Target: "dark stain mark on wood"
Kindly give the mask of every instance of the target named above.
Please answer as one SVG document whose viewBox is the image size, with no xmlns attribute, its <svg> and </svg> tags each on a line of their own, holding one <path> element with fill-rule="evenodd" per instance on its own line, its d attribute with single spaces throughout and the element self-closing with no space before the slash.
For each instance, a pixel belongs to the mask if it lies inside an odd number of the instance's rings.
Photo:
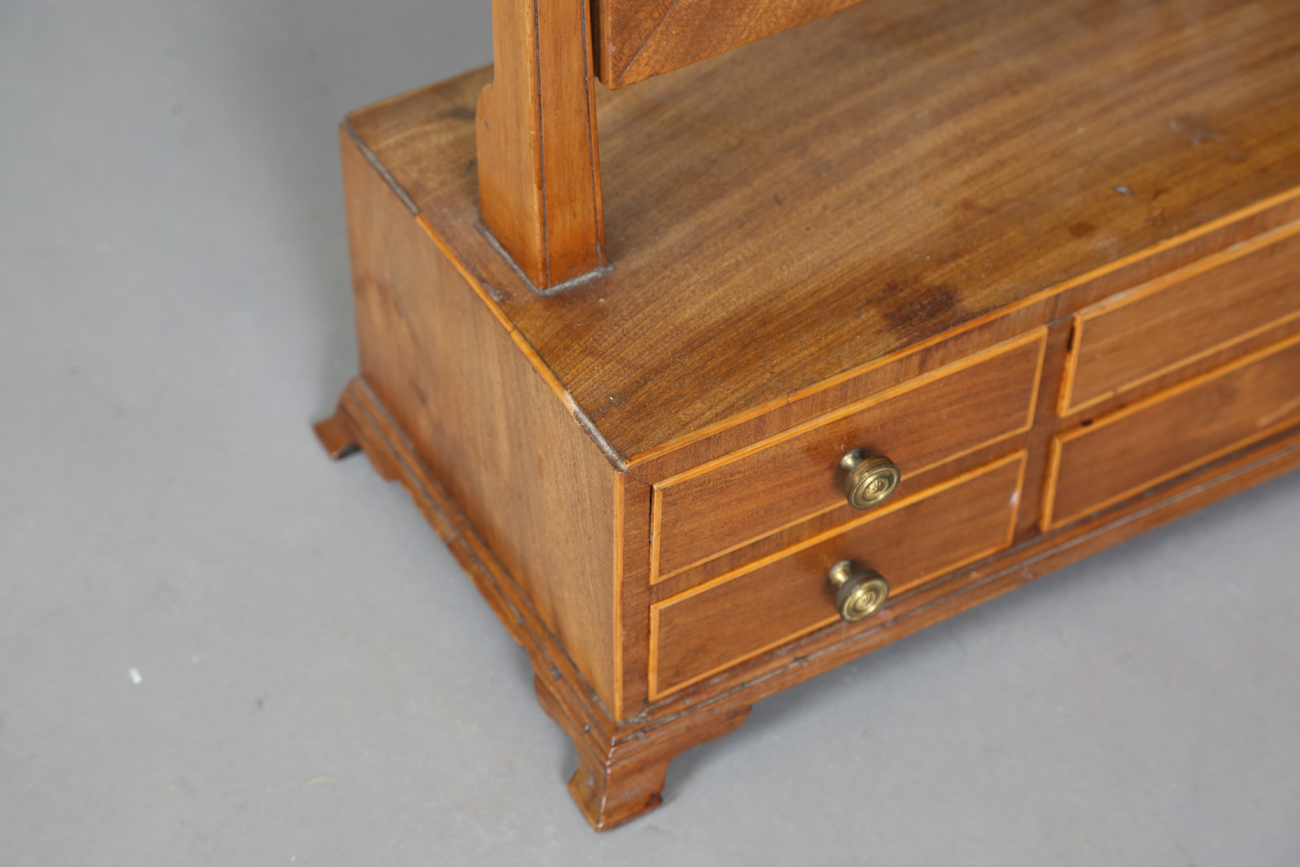
<svg viewBox="0 0 1300 867">
<path fill-rule="evenodd" d="M 890 329 L 897 332 L 906 333 L 918 327 L 919 323 L 929 322 L 952 321 L 960 306 L 959 293 L 946 282 L 935 286 L 924 286 L 919 289 L 891 280 L 878 300 L 880 304 L 879 312 Z"/>
</svg>

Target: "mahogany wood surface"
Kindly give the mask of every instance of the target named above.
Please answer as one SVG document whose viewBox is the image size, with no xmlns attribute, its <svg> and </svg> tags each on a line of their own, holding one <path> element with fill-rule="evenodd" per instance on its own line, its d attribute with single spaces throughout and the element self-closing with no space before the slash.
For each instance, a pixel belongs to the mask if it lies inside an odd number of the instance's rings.
<svg viewBox="0 0 1300 867">
<path fill-rule="evenodd" d="M 1056 417 L 1064 354 L 1070 314 L 1174 269 L 1184 267 L 1300 218 L 1300 189 L 1292 189 L 1260 201 L 1129 256 L 1122 257 L 1001 312 L 920 341 L 904 349 L 790 395 L 786 401 L 758 412 L 747 413 L 627 463 L 640 478 L 661 479 L 680 473 L 842 406 L 908 381 L 1047 322 L 1052 336 L 1044 362 L 1043 388 L 1051 394 L 1038 402 L 1038 427 L 1031 435 L 1031 443 L 1045 432 L 1043 426 Z M 1222 362 L 1268 344 L 1299 324 L 1291 321 L 1154 378 L 1117 398 L 1096 405 L 1103 412 L 1132 397 L 1143 397 L 1193 375 L 1211 370 Z M 1038 520 L 1036 512 L 1025 520 Z"/>
<path fill-rule="evenodd" d="M 1025 436 L 1016 436 L 996 443 L 902 480 L 888 501 L 872 510 L 864 511 L 855 509 L 847 503 L 711 557 L 670 576 L 662 577 L 650 587 L 651 602 L 659 602 L 761 560 L 765 561 L 794 549 L 813 538 L 822 538 L 896 502 L 908 501 L 932 491 L 937 487 L 1025 450 Z M 1037 525 L 1037 514 L 1029 517 Z M 1032 498 L 1032 492 L 1026 491 L 1024 496 Z"/>
<path fill-rule="evenodd" d="M 578 749 L 578 766 L 567 785 L 573 798 L 595 830 L 608 830 L 660 805 L 668 766 L 674 758 L 686 749 L 730 733 L 743 724 L 750 712 L 750 705 L 731 706 L 712 712 L 708 711 L 658 727 L 640 737 L 620 740 L 617 735 L 600 744 L 595 744 L 568 711 L 546 677 L 535 677 L 535 689 L 542 707 L 570 735 Z"/>
<path fill-rule="evenodd" d="M 608 272 L 552 298 L 539 297 L 499 256 L 479 227 L 472 112 L 486 69 L 352 114 L 351 124 L 472 278 L 482 286 L 627 466 L 781 408 L 805 391 L 1008 312 L 1095 281 L 1144 251 L 1200 235 L 1205 225 L 1252 207 L 1277 207 L 1300 182 L 1300 63 L 1300 8 L 1287 0 L 1241 0 L 1191 8 L 1174 2 L 875 0 L 621 91 L 597 91 Z"/>
<path fill-rule="evenodd" d="M 668 764 L 684 750 L 732 731 L 746 720 L 750 706 L 733 702 L 712 712 L 654 720 L 653 724 L 619 723 L 533 605 L 529 590 L 514 580 L 381 402 L 363 381 L 355 380 L 343 391 L 336 413 L 315 427 L 331 456 L 337 458 L 362 448 L 383 479 L 400 481 L 511 634 L 529 654 L 540 704 L 575 742 L 580 764 L 568 786 L 575 800 L 595 830 L 608 830 L 658 805 Z"/>
<path fill-rule="evenodd" d="M 473 103 L 492 72 L 485 69 L 352 113 L 342 135 L 362 371 L 318 433 L 332 456 L 360 445 L 383 477 L 401 480 L 531 656 L 541 702 L 576 742 L 580 764 L 569 789 L 595 827 L 608 827 L 655 805 L 671 757 L 740 723 L 754 701 L 1086 554 L 1300 463 L 1300 352 L 1291 237 L 1300 214 L 1300 7 L 1282 0 L 1234 0 L 1193 8 L 1171 2 L 877 0 L 615 93 L 598 89 L 610 267 L 546 298 L 517 270 L 480 220 Z M 862 514 L 841 505 L 835 464 L 853 447 L 885 452 L 903 465 L 905 481 L 889 504 Z M 839 622 L 825 572 L 842 558 L 882 570 L 895 586 L 887 605 L 866 622 Z M 492 102 L 528 72 L 501 68 L 478 121 L 491 120 Z M 515 4 L 511 38 L 550 26 Z M 547 115 L 525 100 L 509 103 L 520 116 Z"/>
<path fill-rule="evenodd" d="M 332 460 L 339 460 L 358 448 L 355 437 L 345 416 L 337 414 L 314 424 L 314 431 Z"/>
<path fill-rule="evenodd" d="M 1278 324 L 1300 316 L 1300 278 L 1294 266 L 1300 253 L 1300 222 L 1295 222 L 1075 313 L 1074 330 L 1061 411 L 1064 415 L 1095 405 L 1110 396 L 1247 339 Z"/>
<path fill-rule="evenodd" d="M 362 447 L 383 478 L 399 479 L 510 632 L 530 654 L 542 704 L 572 738 L 579 751 L 579 772 L 570 786 L 580 807 L 597 830 L 613 826 L 601 810 L 606 804 L 619 806 L 618 822 L 658 805 L 653 783 L 663 784 L 657 768 L 688 747 L 722 735 L 742 722 L 752 704 L 776 692 L 1149 529 L 1300 466 L 1300 430 L 1290 430 L 1223 457 L 1185 477 L 1169 481 L 1147 495 L 1091 519 L 1045 535 L 911 591 L 893 595 L 880 616 L 854 625 L 836 623 L 736 666 L 706 682 L 687 687 L 645 707 L 634 716 L 616 722 L 537 613 L 525 592 L 506 570 L 373 393 L 356 380 L 345 391 L 326 431 L 347 431 L 349 444 Z M 586 794 L 611 780 L 627 782 L 612 798 Z"/>
<path fill-rule="evenodd" d="M 864 653 L 871 651 L 1094 553 L 1300 466 L 1300 430 L 1294 429 L 1227 456 L 1198 471 L 1170 482 L 1107 512 L 1019 544 L 1001 554 L 891 598 L 873 618 L 854 624 L 836 623 L 731 668 L 711 678 L 651 704 L 645 713 L 645 719 L 673 718 L 694 707 L 726 706 L 731 703 L 748 705 Z"/>
<path fill-rule="evenodd" d="M 836 11 L 863 0 L 767 0 L 761 3 L 738 3 L 731 0 L 595 0 L 600 81 L 608 87 L 616 88 L 676 69 Z"/>
<path fill-rule="evenodd" d="M 588 3 L 582 0 L 492 0 L 495 80 L 482 88 L 477 105 L 477 164 L 483 222 L 536 288 L 549 289 L 599 268 L 603 263 L 600 169 L 595 130 L 596 117 Z"/>
<path fill-rule="evenodd" d="M 1067 522 L 1121 500 L 1155 484 L 1294 424 L 1300 417 L 1300 334 L 1228 365 L 1088 424 L 1076 427 L 1055 438 L 1043 525 L 1049 527 Z"/>
<path fill-rule="evenodd" d="M 816 537 L 777 557 L 759 561 L 651 607 L 651 699 L 657 698 L 725 667 L 840 619 L 827 575 L 831 567 L 844 560 L 878 570 L 890 583 L 892 592 L 901 592 L 1011 545 L 1024 466 L 1023 452 L 907 499 L 865 514 L 845 529 Z"/>
<path fill-rule="evenodd" d="M 399 480 L 513 637 L 527 651 L 537 679 L 539 700 L 573 739 L 587 770 L 600 773 L 587 787 L 600 787 L 602 796 L 579 802 L 595 828 L 605 829 L 659 803 L 645 787 L 657 779 L 662 787 L 662 774 L 671 758 L 690 746 L 720 735 L 744 721 L 749 707 L 732 704 L 698 727 L 694 718 L 663 721 L 645 729 L 617 725 L 597 693 L 543 619 L 526 589 L 508 572 L 378 398 L 362 380 L 353 380 L 345 389 L 334 415 L 316 427 L 330 438 L 321 440 L 329 449 L 341 434 L 347 442 L 340 455 L 362 448 L 380 475 L 387 480 Z"/>
<path fill-rule="evenodd" d="M 845 503 L 839 461 L 848 450 L 861 449 L 864 454 L 889 456 L 907 478 L 1009 436 L 1027 431 L 1032 422 L 1044 345 L 1044 331 L 1040 329 L 943 368 L 737 452 L 656 484 L 651 581 L 659 580 L 710 557 Z"/>
<path fill-rule="evenodd" d="M 1056 411 L 1066 358 L 1070 324 L 1068 319 L 1059 319 L 1047 328 L 1046 345 L 1032 429 L 1020 440 L 1026 452 L 1026 464 L 1015 536 L 1016 542 L 1024 542 L 1040 533 L 1041 498 L 1048 470 L 1051 442 L 1062 423 Z"/>
<path fill-rule="evenodd" d="M 347 136 L 341 139 L 361 371 L 363 378 L 512 575 L 520 582 L 539 613 L 610 708 L 617 708 L 615 589 L 618 567 L 618 476 L 604 455 L 515 342 L 508 326 L 497 319 Z"/>
</svg>

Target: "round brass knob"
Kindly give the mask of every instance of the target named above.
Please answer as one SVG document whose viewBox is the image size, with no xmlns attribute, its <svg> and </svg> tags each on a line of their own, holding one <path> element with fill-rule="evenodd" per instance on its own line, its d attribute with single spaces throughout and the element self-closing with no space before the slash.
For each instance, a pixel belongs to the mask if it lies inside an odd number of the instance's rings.
<svg viewBox="0 0 1300 867">
<path fill-rule="evenodd" d="M 841 458 L 840 466 L 847 474 L 844 483 L 844 492 L 850 505 L 855 509 L 864 510 L 880 504 L 892 494 L 901 479 L 901 469 L 888 458 L 880 455 L 865 457 L 860 450 L 854 449 Z"/>
<path fill-rule="evenodd" d="M 831 568 L 827 579 L 837 588 L 835 603 L 844 622 L 856 622 L 869 616 L 881 607 L 886 600 L 890 591 L 889 583 L 876 571 L 870 569 L 854 572 L 850 561 L 842 561 Z"/>
</svg>

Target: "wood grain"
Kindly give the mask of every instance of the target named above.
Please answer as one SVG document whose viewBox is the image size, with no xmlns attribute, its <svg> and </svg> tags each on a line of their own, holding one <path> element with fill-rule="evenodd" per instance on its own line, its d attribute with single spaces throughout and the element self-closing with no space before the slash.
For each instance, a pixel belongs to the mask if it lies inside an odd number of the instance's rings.
<svg viewBox="0 0 1300 867">
<path fill-rule="evenodd" d="M 1300 431 L 1280 434 L 1213 462 L 1191 477 L 1166 484 L 1141 501 L 1120 506 L 1094 520 L 1075 524 L 1011 549 L 991 561 L 893 597 L 883 616 L 852 625 L 837 623 L 769 653 L 751 659 L 706 682 L 682 689 L 639 710 L 634 718 L 616 723 L 512 578 L 365 384 L 353 381 L 344 392 L 330 430 L 348 430 L 377 468 L 383 467 L 401 482 L 510 632 L 528 652 L 540 686 L 539 698 L 578 746 L 580 769 L 585 761 L 596 784 L 604 781 L 594 774 L 614 761 L 639 764 L 638 750 L 645 749 L 661 760 L 694 743 L 721 735 L 744 719 L 752 704 L 779 691 L 1128 538 L 1300 466 Z M 654 791 L 653 775 L 631 775 L 632 793 Z M 615 804 L 653 806 L 657 800 L 615 797 Z M 588 817 L 594 800 L 571 788 Z M 698 734 L 692 734 L 696 720 L 702 724 Z"/>
<path fill-rule="evenodd" d="M 628 474 L 624 476 L 623 497 L 623 556 L 620 592 L 620 612 L 622 644 L 620 678 L 622 705 L 620 720 L 639 714 L 648 694 L 647 675 L 649 635 L 649 574 L 650 560 L 649 533 L 652 487 Z"/>
<path fill-rule="evenodd" d="M 582 0 L 492 0 L 495 79 L 480 92 L 476 114 L 478 174 L 483 222 L 531 281 L 540 290 L 551 289 L 603 266 L 603 226 L 588 4 Z"/>
<path fill-rule="evenodd" d="M 617 714 L 615 592 L 617 576 L 616 471 L 547 381 L 534 368 L 504 327 L 346 135 L 341 138 L 360 358 L 361 375 L 527 595 L 605 703 Z"/>
<path fill-rule="evenodd" d="M 1172 269 L 1186 263 L 1167 252 L 1187 243 L 1194 256 L 1224 235 L 1204 229 L 1224 219 L 1248 232 L 1261 227 L 1260 209 L 1288 207 L 1300 182 L 1300 63 L 1300 7 L 1286 0 L 1234 0 L 1191 8 L 1154 1 L 875 0 L 617 92 L 597 89 L 606 249 L 613 270 L 556 297 L 539 298 L 500 257 L 478 228 L 473 123 L 465 119 L 489 70 L 354 113 L 351 122 L 465 268 L 484 288 L 626 464 L 785 407 L 794 395 L 981 322 L 1141 267 Z"/>
<path fill-rule="evenodd" d="M 554 679 L 536 675 L 535 690 L 542 708 L 569 734 L 578 750 L 578 766 L 568 784 L 570 794 L 594 829 L 600 831 L 609 830 L 660 805 L 668 766 L 677 755 L 689 748 L 731 733 L 747 719 L 751 707 L 733 705 L 715 712 L 707 711 L 683 717 L 632 738 L 620 738 L 616 730 L 597 741 L 570 712 L 551 684 Z"/>
<path fill-rule="evenodd" d="M 664 577 L 651 586 L 650 595 L 653 602 L 658 602 L 759 560 L 768 558 L 865 517 L 867 513 L 853 508 L 845 502 L 843 506 L 826 511 L 694 565 L 671 576 Z M 890 500 L 900 501 L 912 498 L 936 486 L 991 464 L 1025 448 L 1025 437 L 1017 435 L 902 480 Z M 1025 490 L 1025 497 L 1032 498 L 1033 491 Z"/>
<path fill-rule="evenodd" d="M 1000 554 L 905 593 L 892 596 L 880 615 L 855 624 L 837 622 L 737 665 L 651 704 L 644 713 L 648 725 L 659 719 L 673 719 L 696 707 L 724 708 L 731 704 L 747 705 L 920 630 L 1095 553 L 1300 466 L 1300 432 L 1293 429 L 1222 458 L 1194 474 L 1154 489 L 1149 497 L 1118 506 L 1105 514 L 1037 537 Z"/>
<path fill-rule="evenodd" d="M 332 460 L 338 460 L 346 456 L 358 448 L 355 434 L 352 429 L 348 417 L 343 414 L 336 414 L 315 424 L 313 429 Z"/>
<path fill-rule="evenodd" d="M 774 437 L 826 415 L 846 405 L 860 403 L 1003 343 L 1033 331 L 1051 319 L 1057 299 L 1048 297 L 922 341 L 879 360 L 859 366 L 787 396 L 782 402 L 742 414 L 702 429 L 666 447 L 645 452 L 626 462 L 626 466 L 643 479 L 660 480 L 682 475 L 703 464 L 717 460 L 759 441 Z"/>
<path fill-rule="evenodd" d="M 1061 525 L 1125 499 L 1141 491 L 1290 426 L 1300 419 L 1300 334 L 1091 423 L 1073 428 L 1054 439 L 1049 493 L 1045 496 L 1044 527 Z"/>
<path fill-rule="evenodd" d="M 728 666 L 838 620 L 833 590 L 826 578 L 830 567 L 845 559 L 880 571 L 889 581 L 893 592 L 902 592 L 1011 545 L 1025 460 L 1022 452 L 896 504 L 884 506 L 843 530 L 814 538 L 786 553 L 758 562 L 651 607 L 651 699 L 679 689 Z"/>
<path fill-rule="evenodd" d="M 659 805 L 667 766 L 680 752 L 731 732 L 746 720 L 750 707 L 730 702 L 711 711 L 647 723 L 643 713 L 637 721 L 617 723 L 532 603 L 526 590 L 510 575 L 375 394 L 359 379 L 346 386 L 334 415 L 315 426 L 329 454 L 337 460 L 361 447 L 385 479 L 399 480 L 517 642 L 526 650 L 535 673 L 535 692 L 543 708 L 574 741 L 580 763 L 568 786 L 576 803 L 596 830 L 610 829 Z"/>
<path fill-rule="evenodd" d="M 1117 293 L 1149 282 L 1160 276 L 1189 266 L 1300 219 L 1300 190 L 1290 189 L 1261 199 L 1243 208 L 1206 222 L 1184 233 L 1157 243 L 1146 249 L 1115 260 L 1108 265 L 1061 285 L 1055 297 L 1057 317 L 1070 315 Z"/>
<path fill-rule="evenodd" d="M 570 790 L 598 828 L 653 806 L 668 762 L 681 749 L 735 727 L 755 700 L 1300 461 L 1297 343 L 1276 317 L 1251 324 L 1277 302 L 1284 257 L 1263 252 L 1300 214 L 1299 7 L 1281 0 L 1233 0 L 1192 7 L 1153 0 L 914 2 L 876 0 L 618 92 L 599 91 L 612 270 L 543 298 L 499 251 L 479 222 L 474 104 L 491 71 L 481 71 L 353 113 L 344 152 L 363 373 L 319 432 L 333 455 L 360 444 L 382 476 L 401 480 L 531 657 L 542 702 L 576 742 L 580 766 Z M 903 398 L 910 383 L 1026 333 L 1048 344 L 1016 434 L 914 472 L 894 504 L 860 517 L 832 509 L 773 532 L 738 521 L 731 530 L 744 546 L 652 585 L 652 491 L 701 484 L 694 514 L 712 521 L 715 473 L 846 417 Z M 1188 358 L 1166 354 L 1157 371 L 1090 405 L 1089 426 L 1058 418 L 1072 315 L 1136 287 L 1108 316 L 1184 292 L 1238 262 L 1250 272 L 1191 293 Z M 827 614 L 824 556 L 844 554 L 885 570 L 897 590 L 878 619 L 850 626 Z M 774 473 L 761 498 L 779 512 L 804 475 Z M 929 404 L 887 420 L 892 431 L 923 415 Z M 919 439 L 946 442 L 969 431 L 920 431 Z M 1076 350 L 1100 333 L 1101 315 L 1088 320 Z M 865 555 L 834 548 L 861 541 Z"/>
<path fill-rule="evenodd" d="M 739 3 L 721 0 L 596 0 L 600 80 L 608 87 L 616 88 L 668 72 L 850 6 L 863 0 L 769 0 L 763 3 Z"/>
<path fill-rule="evenodd" d="M 839 460 L 852 448 L 892 458 L 907 478 L 999 440 L 1028 430 L 1033 418 L 1046 332 L 1039 329 L 792 429 L 657 484 L 651 578 L 653 582 L 787 526 L 845 504 Z"/>
<path fill-rule="evenodd" d="M 1035 416 L 1031 429 L 1020 441 L 1026 452 L 1026 466 L 1015 538 L 1018 543 L 1040 534 L 1041 497 L 1048 469 L 1052 438 L 1060 426 L 1060 420 L 1055 411 L 1062 382 L 1070 324 L 1068 319 L 1054 321 L 1048 328 L 1046 336 L 1046 349 L 1039 378 L 1039 392 L 1035 401 Z"/>
<path fill-rule="evenodd" d="M 1300 275 L 1295 267 L 1300 258 L 1300 221 L 1237 245 L 1149 283 L 1126 291 L 1076 313 L 1061 414 L 1072 414 L 1230 346 L 1243 343 L 1256 334 L 1300 316 Z"/>
</svg>

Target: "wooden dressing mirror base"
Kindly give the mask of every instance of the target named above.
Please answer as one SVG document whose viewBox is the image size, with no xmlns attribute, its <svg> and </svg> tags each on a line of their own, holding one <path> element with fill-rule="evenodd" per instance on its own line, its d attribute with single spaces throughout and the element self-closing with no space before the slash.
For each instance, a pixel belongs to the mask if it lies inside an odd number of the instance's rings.
<svg viewBox="0 0 1300 867">
<path fill-rule="evenodd" d="M 481 220 L 474 111 L 493 70 L 479 70 L 351 113 L 340 134 L 361 370 L 317 432 L 331 457 L 362 449 L 383 478 L 400 481 L 533 662 L 539 701 L 576 743 L 580 763 L 569 789 L 594 828 L 609 828 L 656 805 L 673 756 L 737 728 L 755 702 L 1058 568 L 1300 465 L 1300 49 L 1300 5 L 1288 0 L 1239 0 L 1192 7 L 1158 0 L 876 0 L 620 90 L 595 88 L 608 269 L 556 296 L 539 295 L 494 242 Z"/>
</svg>

